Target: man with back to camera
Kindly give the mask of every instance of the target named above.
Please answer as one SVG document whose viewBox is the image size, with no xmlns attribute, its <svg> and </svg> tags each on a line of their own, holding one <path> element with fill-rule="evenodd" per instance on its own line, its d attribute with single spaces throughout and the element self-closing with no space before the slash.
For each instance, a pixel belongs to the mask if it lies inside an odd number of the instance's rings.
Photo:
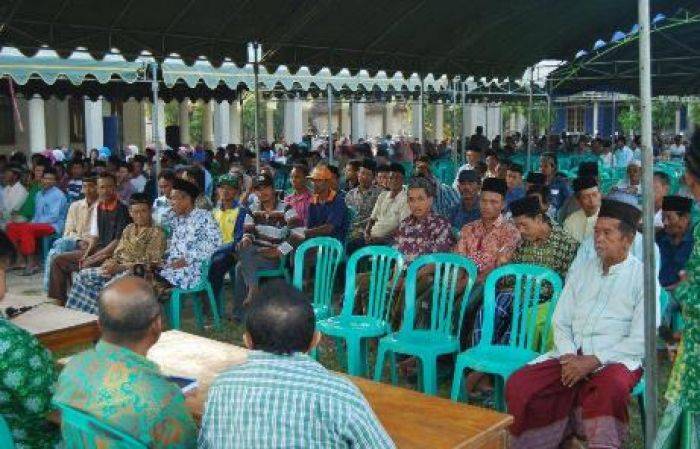
<svg viewBox="0 0 700 449">
<path fill-rule="evenodd" d="M 218 376 L 209 391 L 198 442 L 199 449 L 305 448 L 309 449 L 344 448 L 391 449 L 395 446 L 357 387 L 347 379 L 330 372 L 306 354 L 319 343 L 320 335 L 315 329 L 315 317 L 309 300 L 300 292 L 281 280 L 273 280 L 262 286 L 247 312 L 244 341 L 250 352 L 245 363 L 230 368 Z"/>
</svg>

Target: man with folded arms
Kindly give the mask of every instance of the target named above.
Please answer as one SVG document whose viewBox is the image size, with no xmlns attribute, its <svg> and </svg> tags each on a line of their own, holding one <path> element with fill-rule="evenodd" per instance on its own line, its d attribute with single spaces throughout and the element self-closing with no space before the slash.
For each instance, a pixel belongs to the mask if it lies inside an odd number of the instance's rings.
<svg viewBox="0 0 700 449">
<path fill-rule="evenodd" d="M 571 272 L 557 305 L 553 317 L 554 348 L 512 375 L 507 381 L 505 394 L 509 412 L 515 417 L 510 429 L 512 449 L 529 448 L 556 449 L 570 436 L 584 437 L 590 449 L 621 448 L 628 434 L 630 392 L 641 379 L 644 350 L 644 324 L 643 263 L 629 253 L 641 215 L 637 208 L 627 203 L 607 199 L 602 202 L 594 232 L 597 256 Z"/>
<path fill-rule="evenodd" d="M 112 173 L 104 172 L 99 175 L 97 182 L 99 201 L 92 213 L 89 233 L 91 238 L 87 248 L 78 248 L 74 251 L 66 252 L 55 257 L 52 263 L 49 277 L 48 290 L 48 296 L 61 302 L 62 304 L 66 302 L 71 283 L 72 273 L 83 268 L 98 266 L 112 255 L 116 247 L 124 229 L 131 222 L 128 207 L 119 201 L 116 192 L 116 178 Z"/>
<path fill-rule="evenodd" d="M 274 280 L 262 286 L 247 312 L 244 342 L 251 351 L 244 364 L 232 367 L 220 375 L 210 389 L 201 426 L 198 443 L 199 449 L 280 449 L 292 448 L 325 449 L 330 448 L 389 449 L 395 446 L 357 387 L 346 378 L 333 374 L 306 354 L 319 343 L 320 335 L 315 329 L 315 317 L 309 300 L 298 291 L 282 281 Z"/>
<path fill-rule="evenodd" d="M 178 386 L 162 376 L 157 365 L 146 358 L 147 351 L 159 340 L 162 328 L 160 306 L 150 285 L 144 279 L 128 276 L 113 282 L 101 293 L 98 304 L 100 325 L 102 337 L 95 347 L 73 357 L 62 372 L 57 383 L 54 401 L 81 410 L 130 435 L 152 449 L 192 449 L 196 443 L 196 429 L 195 424 L 186 406 L 184 397 Z M 93 447 L 110 447 L 108 441 L 103 441 L 96 435 Z M 65 421 L 61 426 L 64 437 L 74 430 Z"/>
</svg>

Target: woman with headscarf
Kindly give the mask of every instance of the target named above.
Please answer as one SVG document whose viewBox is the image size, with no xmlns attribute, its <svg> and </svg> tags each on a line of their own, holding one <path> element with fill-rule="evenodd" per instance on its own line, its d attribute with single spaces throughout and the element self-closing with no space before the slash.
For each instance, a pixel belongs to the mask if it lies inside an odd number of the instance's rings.
<svg viewBox="0 0 700 449">
<path fill-rule="evenodd" d="M 680 273 L 681 281 L 674 290 L 674 297 L 681 305 L 683 318 L 685 322 L 681 345 L 672 370 L 666 395 L 668 404 L 659 427 L 654 447 L 658 449 L 673 449 L 679 447 L 688 447 L 700 437 L 700 229 L 696 225 L 694 232 L 694 245 L 684 271 Z M 696 201 L 700 200 L 700 132 L 696 132 L 692 139 L 692 143 L 685 153 L 685 182 Z M 690 438 L 690 442 L 684 441 L 686 437 Z"/>
</svg>

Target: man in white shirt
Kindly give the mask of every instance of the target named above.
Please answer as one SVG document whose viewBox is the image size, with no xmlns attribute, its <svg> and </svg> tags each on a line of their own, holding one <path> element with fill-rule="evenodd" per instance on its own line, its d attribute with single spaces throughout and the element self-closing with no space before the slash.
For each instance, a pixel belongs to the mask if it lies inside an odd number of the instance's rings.
<svg viewBox="0 0 700 449">
<path fill-rule="evenodd" d="M 403 186 L 404 178 L 404 170 L 402 165 L 397 163 L 393 163 L 388 167 L 389 181 L 389 190 L 381 193 L 378 197 L 365 229 L 364 238 L 365 245 L 374 245 L 391 244 L 395 233 L 398 228 L 401 221 L 410 215 L 406 190 Z"/>
<path fill-rule="evenodd" d="M 641 379 L 644 350 L 644 326 L 643 263 L 629 253 L 641 215 L 639 209 L 627 203 L 607 199 L 602 201 L 595 229 L 595 245 L 597 256 L 571 274 L 558 301 L 552 320 L 554 348 L 508 378 L 505 394 L 509 412 L 515 417 L 511 429 L 511 448 L 556 449 L 576 431 L 583 434 L 590 448 L 621 448 L 628 434 L 628 407 L 630 392 Z"/>
<path fill-rule="evenodd" d="M 613 161 L 614 167 L 627 167 L 634 158 L 634 153 L 626 144 L 626 138 L 623 136 L 618 136 L 616 142 L 616 147 L 613 153 Z"/>
<path fill-rule="evenodd" d="M 3 228 L 7 222 L 11 220 L 13 215 L 19 210 L 27 199 L 28 193 L 26 189 L 20 181 L 21 173 L 21 169 L 17 167 L 11 166 L 5 170 L 4 177 L 4 183 L 5 187 L 2 190 L 2 224 Z"/>
<path fill-rule="evenodd" d="M 481 148 L 475 145 L 470 145 L 467 150 L 466 153 L 467 162 L 458 168 L 456 175 L 452 185 L 455 190 L 458 190 L 459 183 L 458 179 L 460 171 L 469 170 L 476 170 L 477 166 L 481 159 Z"/>
<path fill-rule="evenodd" d="M 574 180 L 573 185 L 576 200 L 581 208 L 569 216 L 564 222 L 563 226 L 565 231 L 580 243 L 587 237 L 593 234 L 594 226 L 596 222 L 601 202 L 601 196 L 596 179 L 592 177 L 579 177 Z"/>
</svg>

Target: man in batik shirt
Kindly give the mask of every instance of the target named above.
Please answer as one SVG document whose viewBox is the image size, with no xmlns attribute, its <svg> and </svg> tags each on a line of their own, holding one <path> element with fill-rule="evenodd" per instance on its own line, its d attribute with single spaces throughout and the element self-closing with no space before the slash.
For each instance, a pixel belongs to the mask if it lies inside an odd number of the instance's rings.
<svg viewBox="0 0 700 449">
<path fill-rule="evenodd" d="M 151 449 L 190 449 L 196 446 L 196 426 L 186 406 L 184 397 L 178 386 L 162 376 L 157 365 L 146 358 L 147 351 L 158 341 L 162 327 L 159 304 L 150 285 L 143 279 L 130 276 L 115 281 L 103 291 L 99 299 L 99 321 L 103 336 L 95 347 L 72 358 L 61 374 L 56 389 L 55 401 L 86 412 L 106 423 L 134 437 Z M 93 444 L 102 449 L 114 448 L 111 441 L 101 440 L 97 436 Z M 64 439 L 77 430 L 64 421 L 61 426 Z"/>
</svg>

